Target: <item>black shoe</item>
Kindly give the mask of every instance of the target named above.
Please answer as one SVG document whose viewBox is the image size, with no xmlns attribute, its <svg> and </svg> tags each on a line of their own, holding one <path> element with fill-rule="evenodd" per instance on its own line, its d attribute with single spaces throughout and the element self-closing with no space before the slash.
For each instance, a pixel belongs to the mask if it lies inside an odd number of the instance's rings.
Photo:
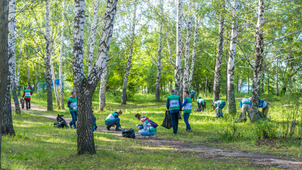
<svg viewBox="0 0 302 170">
<path fill-rule="evenodd" d="M 110 127 L 108 126 L 105 128 L 108 130 L 110 130 Z"/>
</svg>

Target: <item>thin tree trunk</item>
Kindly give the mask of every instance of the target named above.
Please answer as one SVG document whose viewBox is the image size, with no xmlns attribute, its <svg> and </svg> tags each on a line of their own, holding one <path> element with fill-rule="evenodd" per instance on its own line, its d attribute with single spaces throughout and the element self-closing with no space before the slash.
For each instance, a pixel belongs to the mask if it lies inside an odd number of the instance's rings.
<svg viewBox="0 0 302 170">
<path fill-rule="evenodd" d="M 129 55 L 128 59 L 127 64 L 125 75 L 123 79 L 122 97 L 122 101 L 121 102 L 122 104 L 126 104 L 127 98 L 127 87 L 128 77 L 130 72 L 132 61 L 133 53 L 133 49 L 135 34 L 136 18 L 137 2 L 137 0 L 135 0 L 134 3 L 134 10 L 132 24 L 131 42 L 130 46 Z"/>
<path fill-rule="evenodd" d="M 37 64 L 36 69 L 36 73 L 35 77 L 34 90 L 32 91 L 37 91 L 37 89 L 39 74 L 38 76 L 39 71 L 39 67 Z"/>
<path fill-rule="evenodd" d="M 30 79 L 30 72 L 28 62 L 27 65 L 27 82 L 28 86 L 33 93 L 33 90 Z M 29 58 L 27 55 L 27 60 L 29 60 Z"/>
<path fill-rule="evenodd" d="M 237 32 L 238 27 L 237 16 L 237 11 L 239 7 L 239 2 L 238 4 L 237 0 L 234 0 L 232 5 L 234 21 L 232 23 L 232 29 L 230 46 L 230 50 L 228 64 L 228 89 L 227 87 L 228 93 L 228 108 L 229 114 L 235 116 L 237 111 L 236 110 L 236 106 L 234 88 L 234 77 L 235 63 L 234 65 L 236 50 L 236 46 L 238 31 Z"/>
<path fill-rule="evenodd" d="M 95 37 L 97 30 L 98 14 L 99 4 L 99 0 L 95 0 L 94 5 L 94 10 L 93 19 L 91 27 L 91 32 L 89 38 L 89 44 L 90 42 L 89 51 L 89 55 L 88 62 L 89 60 L 88 67 L 88 75 L 89 75 L 93 66 L 94 51 L 95 45 Z"/>
<path fill-rule="evenodd" d="M 159 38 L 158 49 L 158 55 L 157 70 L 156 87 L 156 95 L 155 97 L 157 102 L 161 101 L 160 100 L 160 91 L 161 75 L 161 63 L 162 55 L 161 57 L 162 47 L 162 21 L 161 19 L 160 24 Z M 161 13 L 162 17 L 164 15 L 163 12 L 163 0 L 160 0 Z"/>
<path fill-rule="evenodd" d="M 21 86 L 20 88 L 20 67 L 19 65 L 17 69 L 16 82 L 18 96 L 22 95 L 20 93 Z M 20 63 L 21 54 L 20 52 L 19 63 Z"/>
<path fill-rule="evenodd" d="M 195 64 L 196 52 L 197 41 L 198 31 L 198 20 L 196 16 L 195 21 L 195 29 L 194 36 L 193 51 L 191 65 L 190 75 L 189 80 L 189 90 L 191 87 L 193 77 Z"/>
<path fill-rule="evenodd" d="M 258 19 L 256 27 L 256 40 L 255 42 L 256 56 L 254 68 L 253 86 L 252 93 L 252 103 L 251 110 L 252 118 L 251 122 L 255 122 L 258 118 L 257 116 L 259 100 L 259 91 L 261 74 L 263 59 L 264 44 L 263 43 L 263 32 L 262 28 L 264 24 L 264 0 L 259 0 L 259 4 Z"/>
<path fill-rule="evenodd" d="M 61 108 L 60 105 L 60 101 L 58 92 L 57 87 L 55 75 L 53 63 L 52 57 L 51 55 L 50 62 L 51 67 L 52 81 L 54 89 L 55 99 L 56 99 L 56 103 L 59 109 Z"/>
<path fill-rule="evenodd" d="M 59 86 L 60 91 L 61 107 L 63 110 L 64 108 L 64 99 L 63 82 L 62 66 L 63 58 L 63 53 L 64 37 L 65 21 L 65 0 L 63 0 L 63 5 L 62 16 L 63 18 L 62 23 L 61 40 L 60 48 L 59 65 L 59 78 L 60 88 Z"/>
<path fill-rule="evenodd" d="M 104 69 L 102 74 L 101 79 L 99 94 L 99 110 L 103 111 L 105 106 L 106 106 L 106 99 L 105 94 L 106 96 L 106 90 L 107 76 L 108 62 L 106 66 Z"/>
<path fill-rule="evenodd" d="M 83 45 L 85 22 L 85 0 L 76 0 L 75 3 L 74 35 L 73 54 L 73 79 L 74 87 L 77 92 L 78 103 L 77 132 L 77 137 L 78 154 L 82 154 L 87 153 L 94 154 L 96 153 L 94 139 L 92 123 L 92 100 L 93 94 L 98 83 L 100 79 L 107 62 L 108 58 L 108 53 L 110 46 L 110 40 L 112 36 L 115 15 L 116 13 L 116 7 L 118 0 L 108 0 L 107 3 L 106 11 L 104 16 L 103 29 L 100 42 L 98 55 L 95 64 L 87 78 L 85 76 L 83 69 Z"/>
<path fill-rule="evenodd" d="M 269 72 L 267 70 L 267 94 L 269 94 Z"/>
<path fill-rule="evenodd" d="M 226 68 L 225 72 L 226 76 L 225 74 L 226 80 L 225 85 L 227 86 L 225 87 L 226 89 L 226 95 L 225 93 L 226 97 L 226 100 L 228 100 L 228 67 L 226 64 L 225 70 Z M 228 54 L 228 52 L 225 53 Z"/>
<path fill-rule="evenodd" d="M 276 96 L 279 96 L 279 92 L 277 91 L 279 91 L 278 86 L 278 60 L 277 58 L 276 72 Z"/>
<path fill-rule="evenodd" d="M 45 65 L 46 80 L 47 90 L 47 109 L 48 111 L 52 111 L 53 110 L 52 95 L 52 86 L 51 88 L 52 82 L 51 64 L 51 53 L 50 36 L 50 19 L 49 4 L 49 0 L 46 0 L 46 11 L 45 15 L 46 21 L 45 35 L 46 52 L 46 56 L 44 57 Z"/>
<path fill-rule="evenodd" d="M 219 100 L 220 86 L 220 79 L 221 63 L 223 51 L 223 41 L 224 27 L 223 29 L 224 23 L 224 17 L 222 11 L 219 17 L 219 33 L 218 46 L 218 50 L 216 60 L 215 70 L 214 75 L 214 79 L 213 96 L 213 101 Z M 223 7 L 224 9 L 224 4 Z"/>
<path fill-rule="evenodd" d="M 190 18 L 188 19 L 187 28 L 187 36 L 186 41 L 185 58 L 184 68 L 183 81 L 183 91 L 189 91 L 189 67 L 190 67 L 189 65 L 190 55 L 189 51 L 190 47 L 191 35 L 192 19 Z M 190 11 L 190 8 L 189 9 Z"/>
<path fill-rule="evenodd" d="M 207 85 L 208 75 L 206 75 L 205 90 L 205 96 L 207 96 Z"/>
<path fill-rule="evenodd" d="M 15 20 L 16 4 L 16 0 L 10 0 L 9 5 L 9 13 L 8 20 L 10 21 L 8 25 L 9 29 L 8 46 L 9 62 L 10 60 L 9 66 L 10 74 L 11 72 L 10 80 L 12 91 L 12 93 L 15 105 L 15 112 L 20 115 L 21 111 L 19 103 L 18 98 L 16 91 L 16 72 L 15 67 L 16 63 L 15 50 Z"/>
<path fill-rule="evenodd" d="M 263 68 L 262 73 L 262 79 L 261 84 L 262 82 L 261 87 L 262 85 L 261 92 L 263 95 L 264 93 L 264 84 L 265 76 L 265 72 Z"/>
<path fill-rule="evenodd" d="M 176 30 L 176 57 L 175 74 L 175 88 L 176 94 L 181 95 L 181 91 L 182 89 L 180 88 L 182 81 L 181 82 L 182 67 L 181 63 L 182 49 L 182 36 L 181 32 L 182 28 L 182 2 L 181 0 L 177 0 L 177 13 Z"/>
<path fill-rule="evenodd" d="M 0 75 L 0 93 L 2 94 L 6 94 L 7 82 L 8 66 L 8 21 L 9 1 L 7 0 L 0 0 L 0 37 L 1 41 L 0 46 L 0 66 L 1 70 Z M 2 127 L 2 123 L 3 115 L 5 108 L 4 109 L 5 99 L 5 95 L 0 96 L 0 128 Z M 0 134 L 0 156 L 1 154 L 1 146 L 2 136 L 0 132 Z M 0 170 L 1 168 L 1 155 L 0 157 Z M 0 131 L 2 131 L 1 128 Z"/>
<path fill-rule="evenodd" d="M 249 68 L 248 70 L 248 95 L 250 92 L 250 88 L 249 90 L 250 86 L 250 77 Z"/>
</svg>

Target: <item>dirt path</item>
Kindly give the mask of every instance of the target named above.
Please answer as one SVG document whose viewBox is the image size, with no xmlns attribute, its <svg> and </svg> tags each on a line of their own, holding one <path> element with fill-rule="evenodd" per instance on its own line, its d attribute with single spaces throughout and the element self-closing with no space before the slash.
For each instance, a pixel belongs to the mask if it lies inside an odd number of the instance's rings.
<svg viewBox="0 0 302 170">
<path fill-rule="evenodd" d="M 302 169 L 302 162 L 293 161 L 280 158 L 271 155 L 254 153 L 237 150 L 222 149 L 220 148 L 203 145 L 195 145 L 189 142 L 187 142 L 165 139 L 158 138 L 154 139 L 148 139 L 143 137 L 136 133 L 136 138 L 134 139 L 141 143 L 147 144 L 152 147 L 169 147 L 177 150 L 186 154 L 192 155 L 208 159 L 217 159 L 217 160 L 225 158 L 230 158 L 242 160 L 248 160 L 253 166 L 265 168 L 271 168 L 292 169 Z M 109 131 L 104 127 L 98 127 L 97 131 L 101 132 L 110 133 L 118 136 L 122 136 L 120 132 L 113 131 L 113 130 Z M 28 110 L 28 113 L 44 116 L 44 117 L 55 120 L 57 115 L 38 114 Z M 46 111 L 46 108 L 38 107 L 33 105 L 31 110 L 40 111 Z M 69 117 L 64 119 L 68 122 L 72 120 Z"/>
</svg>

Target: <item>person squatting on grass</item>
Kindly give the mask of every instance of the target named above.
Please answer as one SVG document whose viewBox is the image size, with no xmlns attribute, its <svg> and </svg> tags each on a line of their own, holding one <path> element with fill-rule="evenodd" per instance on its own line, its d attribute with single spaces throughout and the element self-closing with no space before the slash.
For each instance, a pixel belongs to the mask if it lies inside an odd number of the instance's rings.
<svg viewBox="0 0 302 170">
<path fill-rule="evenodd" d="M 168 111 L 169 109 L 171 117 L 171 122 L 173 129 L 173 133 L 176 134 L 177 134 L 178 126 L 178 118 L 180 110 L 180 102 L 181 104 L 180 98 L 179 96 L 175 94 L 175 90 L 171 90 L 171 94 L 167 99 L 167 101 L 166 106 Z"/>
<path fill-rule="evenodd" d="M 184 115 L 183 113 L 184 119 L 184 121 L 186 125 L 186 131 L 188 132 L 192 132 L 191 126 L 190 126 L 189 122 L 189 118 L 192 108 L 192 101 L 190 97 L 189 96 L 189 91 L 185 91 L 184 94 L 185 97 L 184 102 L 181 107 L 185 107 L 183 109 Z"/>
<path fill-rule="evenodd" d="M 248 116 L 251 121 L 251 102 L 249 98 L 243 98 L 240 102 L 241 113 L 239 117 L 236 121 L 237 122 L 243 122 L 243 121 L 245 122 L 247 120 L 246 115 L 246 111 L 248 114 Z"/>
<path fill-rule="evenodd" d="M 203 111 L 205 110 L 206 106 L 206 100 L 205 100 L 200 97 L 199 97 L 197 101 L 198 107 L 199 112 L 200 110 Z"/>
<path fill-rule="evenodd" d="M 69 124 L 71 129 L 73 125 L 75 130 L 76 129 L 77 113 L 77 100 L 76 93 L 77 92 L 73 91 L 72 90 L 71 95 L 68 99 L 67 104 L 67 108 L 68 106 L 72 119 L 72 120 Z"/>
<path fill-rule="evenodd" d="M 221 100 L 217 100 L 211 104 L 213 105 L 211 106 L 216 107 L 216 117 L 215 118 L 223 117 L 223 113 L 222 110 L 226 104 L 225 101 Z"/>
<path fill-rule="evenodd" d="M 151 138 L 155 135 L 157 130 L 156 128 L 152 126 L 147 117 L 143 117 L 145 118 L 141 118 L 141 120 L 140 120 L 142 124 L 141 125 L 137 125 L 137 127 L 141 130 L 137 131 L 139 132 L 141 136 L 149 136 Z"/>
<path fill-rule="evenodd" d="M 121 127 L 120 123 L 120 119 L 119 116 L 122 115 L 122 110 L 119 109 L 114 112 L 108 115 L 108 116 L 105 120 L 105 125 L 107 126 L 106 129 L 109 130 L 110 130 L 111 127 L 115 125 L 116 127 L 115 131 L 116 130 L 117 131 L 121 131 L 120 127 Z"/>
<path fill-rule="evenodd" d="M 27 87 L 25 91 L 24 89 L 24 93 L 22 97 L 23 99 L 24 97 L 26 104 L 26 108 L 27 110 L 31 108 L 31 103 L 30 102 L 32 93 L 29 87 Z"/>
</svg>

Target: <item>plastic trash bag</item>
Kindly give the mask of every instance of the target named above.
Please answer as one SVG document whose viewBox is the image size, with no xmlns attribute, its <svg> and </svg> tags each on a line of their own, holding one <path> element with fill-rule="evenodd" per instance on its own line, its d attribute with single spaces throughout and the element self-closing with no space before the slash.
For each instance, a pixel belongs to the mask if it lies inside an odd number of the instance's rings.
<svg viewBox="0 0 302 170">
<path fill-rule="evenodd" d="M 172 127 L 171 118 L 169 110 L 166 110 L 165 117 L 162 124 L 160 125 L 168 129 L 170 129 Z"/>
<path fill-rule="evenodd" d="M 122 132 L 122 136 L 124 137 L 131 138 L 135 138 L 135 130 L 132 128 L 128 129 L 129 130 L 123 129 Z"/>
</svg>

